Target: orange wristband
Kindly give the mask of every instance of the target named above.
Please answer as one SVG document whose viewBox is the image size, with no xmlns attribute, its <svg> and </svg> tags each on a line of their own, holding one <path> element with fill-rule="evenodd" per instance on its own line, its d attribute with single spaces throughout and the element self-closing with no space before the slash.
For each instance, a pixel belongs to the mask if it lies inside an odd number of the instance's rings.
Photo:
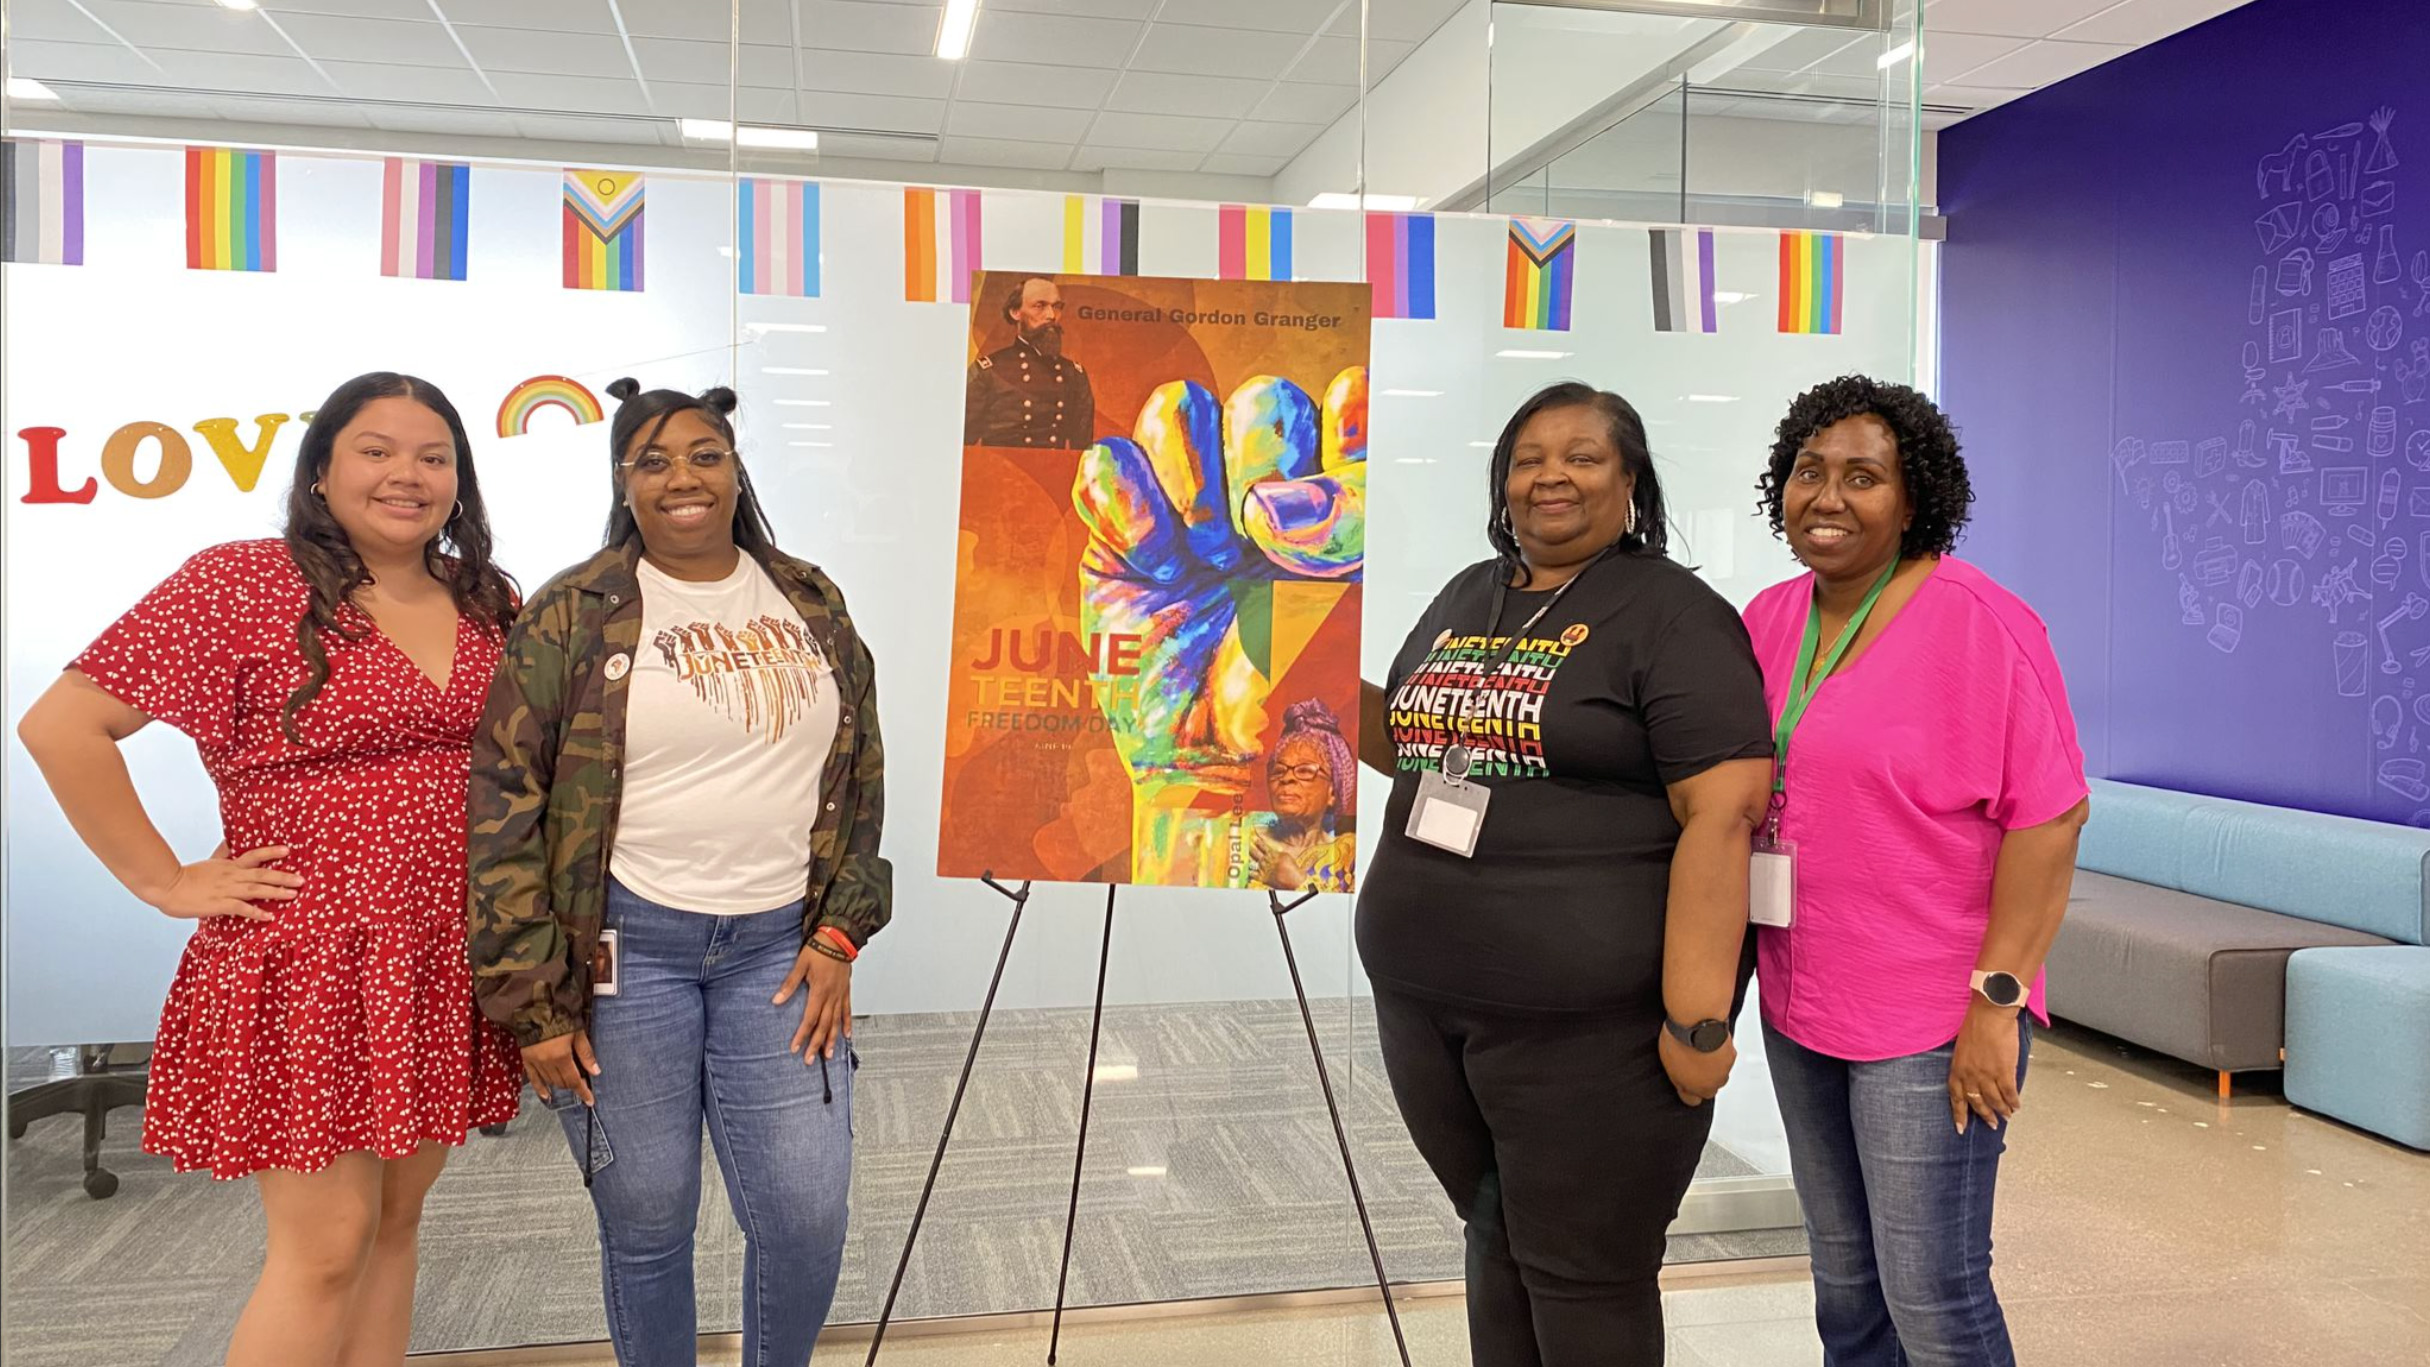
<svg viewBox="0 0 2430 1367">
<path fill-rule="evenodd" d="M 859 950 L 844 931 L 834 926 L 822 926 L 817 928 L 815 934 L 825 940 L 841 953 L 846 962 L 852 962 L 859 957 Z"/>
</svg>

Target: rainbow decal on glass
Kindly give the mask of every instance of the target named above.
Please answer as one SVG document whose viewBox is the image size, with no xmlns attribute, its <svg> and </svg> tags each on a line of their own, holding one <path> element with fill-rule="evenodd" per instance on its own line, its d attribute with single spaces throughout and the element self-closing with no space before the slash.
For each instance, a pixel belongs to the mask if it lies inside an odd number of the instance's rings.
<svg viewBox="0 0 2430 1367">
<path fill-rule="evenodd" d="M 907 188 L 904 193 L 905 295 L 906 301 L 969 303 L 972 275 L 981 268 L 981 197 L 978 190 Z"/>
<path fill-rule="evenodd" d="M 645 180 L 640 173 L 581 169 L 565 171 L 562 219 L 563 245 L 563 287 L 569 289 L 635 292 L 644 289 Z"/>
<path fill-rule="evenodd" d="M 1293 214 L 1291 209 L 1226 205 L 1219 210 L 1219 279 L 1232 280 L 1293 281 Z"/>
<path fill-rule="evenodd" d="M 1513 329 L 1566 331 L 1570 329 L 1577 233 L 1573 222 L 1511 219 L 1507 260 L 1504 326 Z"/>
<path fill-rule="evenodd" d="M 497 429 L 499 437 L 521 436 L 528 431 L 533 417 L 540 410 L 554 405 L 570 413 L 578 425 L 600 422 L 605 415 L 599 400 L 579 382 L 561 375 L 539 375 L 520 383 L 506 397 L 498 410 Z"/>
<path fill-rule="evenodd" d="M 383 188 L 382 247 L 382 275 L 391 277 L 459 281 L 466 280 L 466 245 L 469 217 L 469 164 L 392 157 L 385 160 Z"/>
<path fill-rule="evenodd" d="M 1094 274 L 1110 276 L 1139 276 L 1140 204 L 1134 200 L 1071 195 L 1065 198 L 1063 274 Z"/>
<path fill-rule="evenodd" d="M 747 177 L 740 181 L 737 204 L 738 286 L 741 293 L 815 299 L 820 293 L 820 188 L 815 182 Z"/>
<path fill-rule="evenodd" d="M 186 256 L 189 269 L 271 272 L 276 269 L 276 159 L 273 153 L 191 145 L 186 150 Z"/>
<path fill-rule="evenodd" d="M 1435 319 L 1435 220 L 1431 214 L 1371 212 L 1366 217 L 1367 247 L 1367 278 L 1374 285 L 1374 319 Z"/>
<path fill-rule="evenodd" d="M 1779 237 L 1779 333 L 1836 335 L 1842 331 L 1845 243 L 1835 234 L 1784 231 Z"/>
</svg>

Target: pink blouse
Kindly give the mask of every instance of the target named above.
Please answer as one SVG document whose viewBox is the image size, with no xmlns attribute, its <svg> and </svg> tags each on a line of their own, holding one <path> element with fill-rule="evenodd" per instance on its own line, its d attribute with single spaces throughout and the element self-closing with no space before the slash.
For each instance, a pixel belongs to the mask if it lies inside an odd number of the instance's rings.
<svg viewBox="0 0 2430 1367">
<path fill-rule="evenodd" d="M 1969 1006 L 1972 974 L 1988 922 L 1995 862 L 2005 833 L 2054 821 L 2087 796 L 2084 761 L 2046 626 L 2028 606 L 1969 563 L 1943 556 L 1907 604 L 1864 651 L 1823 683 L 1789 744 L 1782 839 L 1796 847 L 1794 927 L 1759 929 L 1759 978 L 1764 1019 L 1788 1038 L 1816 1052 L 1852 1061 L 1873 1061 L 1932 1051 L 1953 1041 Z M 1776 722 L 1791 684 L 1814 586 L 1810 573 L 1764 591 L 1744 612 Z M 2042 980 L 2036 976 L 2028 1006 L 2046 1023 Z"/>
</svg>

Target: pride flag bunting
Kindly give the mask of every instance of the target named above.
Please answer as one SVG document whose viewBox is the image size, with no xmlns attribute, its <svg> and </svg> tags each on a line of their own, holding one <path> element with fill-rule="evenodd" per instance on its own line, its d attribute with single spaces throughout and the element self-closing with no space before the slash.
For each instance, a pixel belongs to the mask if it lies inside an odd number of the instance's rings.
<svg viewBox="0 0 2430 1367">
<path fill-rule="evenodd" d="M 563 238 L 563 286 L 569 289 L 635 292 L 644 289 L 645 180 L 640 173 L 569 168 L 564 177 Z"/>
<path fill-rule="evenodd" d="M 83 265 L 84 213 L 84 143 L 77 141 L 0 139 L 0 194 L 7 202 L 0 214 L 0 260 L 15 263 L 66 265 Z"/>
<path fill-rule="evenodd" d="M 1290 209 L 1225 205 L 1219 210 L 1219 278 L 1227 280 L 1293 281 L 1293 214 Z"/>
<path fill-rule="evenodd" d="M 1844 243 L 1837 235 L 1805 232 L 1782 232 L 1779 239 L 1779 290 L 1778 332 L 1793 334 L 1839 334 L 1842 330 L 1842 305 L 1845 276 Z"/>
<path fill-rule="evenodd" d="M 908 188 L 904 192 L 905 300 L 915 302 L 969 303 L 972 273 L 981 269 L 981 195 L 977 190 Z"/>
<path fill-rule="evenodd" d="M 1374 287 L 1373 317 L 1380 319 L 1435 319 L 1435 220 L 1431 214 L 1371 212 L 1366 215 L 1367 249 L 1367 277 Z"/>
<path fill-rule="evenodd" d="M 1715 234 L 1710 228 L 1693 230 L 1650 228 L 1652 306 L 1655 330 L 1662 332 L 1717 333 L 1718 325 L 1714 278 Z"/>
<path fill-rule="evenodd" d="M 190 145 L 186 150 L 186 256 L 189 269 L 269 272 L 276 270 L 276 158 L 274 153 Z"/>
<path fill-rule="evenodd" d="M 381 272 L 388 277 L 459 281 L 466 280 L 470 173 L 469 164 L 393 157 L 384 161 Z"/>
<path fill-rule="evenodd" d="M 739 187 L 737 235 L 738 287 L 741 293 L 809 298 L 820 295 L 820 188 L 815 182 L 745 177 Z"/>
<path fill-rule="evenodd" d="M 1065 198 L 1063 273 L 1137 277 L 1139 269 L 1140 204 L 1134 200 L 1072 195 Z"/>
<path fill-rule="evenodd" d="M 1567 331 L 1570 327 L 1577 234 L 1573 222 L 1513 218 L 1510 225 L 1506 277 L 1504 327 L 1515 329 Z"/>
</svg>

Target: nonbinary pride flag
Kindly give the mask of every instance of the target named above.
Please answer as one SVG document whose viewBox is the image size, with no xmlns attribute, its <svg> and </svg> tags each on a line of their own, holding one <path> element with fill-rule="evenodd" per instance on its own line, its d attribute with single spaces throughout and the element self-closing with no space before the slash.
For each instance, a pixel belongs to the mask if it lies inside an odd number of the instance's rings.
<svg viewBox="0 0 2430 1367">
<path fill-rule="evenodd" d="M 84 213 L 84 143 L 77 141 L 0 139 L 0 196 L 6 199 L 5 213 L 0 213 L 0 261 L 63 265 L 83 265 Z"/>
<path fill-rule="evenodd" d="M 391 277 L 462 281 L 466 279 L 470 168 L 468 164 L 392 157 L 385 160 L 383 187 L 382 246 L 382 274 Z"/>
<path fill-rule="evenodd" d="M 1715 333 L 1718 329 L 1714 277 L 1715 233 L 1709 229 L 1690 230 L 1650 228 L 1652 309 L 1655 329 L 1661 332 Z"/>
<path fill-rule="evenodd" d="M 641 173 L 569 168 L 564 177 L 563 238 L 563 287 L 571 289 L 635 292 L 644 289 L 645 203 L 646 184 Z"/>
<path fill-rule="evenodd" d="M 1804 232 L 1782 232 L 1779 241 L 1779 289 L 1778 332 L 1796 334 L 1839 334 L 1842 330 L 1842 304 L 1845 273 L 1845 242 L 1836 235 Z"/>
<path fill-rule="evenodd" d="M 1290 209 L 1225 205 L 1219 210 L 1219 279 L 1230 280 L 1293 281 L 1293 214 Z"/>
<path fill-rule="evenodd" d="M 981 195 L 977 190 L 908 188 L 904 192 L 905 296 L 906 301 L 968 303 L 973 272 L 981 268 Z"/>
<path fill-rule="evenodd" d="M 189 269 L 274 272 L 276 265 L 276 157 L 268 152 L 189 146 L 186 150 L 186 254 Z"/>
<path fill-rule="evenodd" d="M 1063 274 L 1093 274 L 1111 276 L 1138 276 L 1139 268 L 1140 205 L 1134 200 L 1068 195 L 1064 205 Z"/>
<path fill-rule="evenodd" d="M 815 182 L 747 177 L 740 180 L 737 229 L 738 287 L 741 293 L 809 298 L 820 295 L 820 188 Z"/>
<path fill-rule="evenodd" d="M 1513 218 L 1510 225 L 1506 277 L 1504 327 L 1516 329 L 1567 331 L 1570 326 L 1577 230 L 1572 222 Z"/>
<path fill-rule="evenodd" d="M 1435 220 L 1430 214 L 1371 212 L 1367 216 L 1367 276 L 1374 289 L 1373 317 L 1380 319 L 1435 319 Z"/>
</svg>

